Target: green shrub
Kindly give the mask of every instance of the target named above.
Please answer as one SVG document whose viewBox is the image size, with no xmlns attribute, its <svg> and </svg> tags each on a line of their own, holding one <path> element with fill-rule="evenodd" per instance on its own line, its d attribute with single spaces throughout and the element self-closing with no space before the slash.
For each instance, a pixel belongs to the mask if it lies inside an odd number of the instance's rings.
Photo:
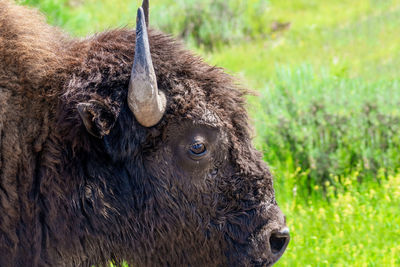
<svg viewBox="0 0 400 267">
<path fill-rule="evenodd" d="M 229 1 L 221 0 L 206 0 L 202 1 L 186 0 L 179 0 L 165 6 L 154 6 L 154 10 L 158 17 L 156 22 L 163 31 L 168 32 L 181 37 L 194 44 L 208 49 L 245 39 L 249 39 L 261 34 L 266 34 L 269 29 L 265 24 L 267 6 L 267 1 L 263 0 L 255 0 L 247 1 L 233 0 Z"/>
<path fill-rule="evenodd" d="M 327 182 L 332 184 L 336 182 L 343 183 L 347 176 L 356 173 L 359 182 L 366 180 L 378 180 L 377 175 L 379 171 L 383 170 L 386 176 L 400 167 L 400 111 L 398 107 L 400 103 L 400 85 L 398 81 L 384 81 L 372 83 L 366 83 L 359 79 L 339 78 L 327 72 L 323 72 L 318 76 L 308 65 L 296 70 L 280 69 L 276 81 L 272 82 L 262 91 L 263 97 L 261 101 L 262 109 L 255 114 L 258 132 L 262 137 L 259 141 L 264 151 L 265 159 L 277 169 L 277 175 L 282 174 L 281 170 L 291 169 L 293 174 L 300 168 L 297 186 L 303 190 L 305 195 L 309 195 L 315 185 L 322 186 Z M 333 180 L 334 176 L 338 177 L 338 181 Z"/>
</svg>

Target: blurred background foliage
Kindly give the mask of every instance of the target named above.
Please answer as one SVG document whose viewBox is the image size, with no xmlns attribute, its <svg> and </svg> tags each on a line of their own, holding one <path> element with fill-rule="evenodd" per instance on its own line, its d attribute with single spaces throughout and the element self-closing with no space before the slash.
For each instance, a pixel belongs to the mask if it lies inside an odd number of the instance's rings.
<svg viewBox="0 0 400 267">
<path fill-rule="evenodd" d="M 266 13 L 269 6 L 267 1 L 261 0 L 239 1 L 211 0 L 194 1 L 180 0 L 175 1 L 169 0 L 151 0 L 152 26 L 184 39 L 189 43 L 209 49 L 236 42 L 246 39 L 252 39 L 267 34 L 269 29 L 264 26 L 267 22 Z M 21 0 L 25 4 L 35 5 L 48 14 L 49 22 L 63 27 L 75 35 L 81 35 L 106 29 L 112 25 L 119 27 L 132 26 L 139 1 L 101 1 L 91 0 L 87 1 L 79 0 Z M 118 12 L 109 12 L 114 9 Z M 123 14 L 117 11 L 125 11 Z"/>
<path fill-rule="evenodd" d="M 188 47 L 205 58 L 209 63 L 224 67 L 228 72 L 237 76 L 243 85 L 256 91 L 256 96 L 248 96 L 248 106 L 255 128 L 255 145 L 262 151 L 274 174 L 278 201 L 287 215 L 292 234 L 292 240 L 288 250 L 277 265 L 286 266 L 400 266 L 400 151 L 400 2 L 395 0 L 247 0 L 200 0 L 151 0 L 151 25 L 184 41 Z M 36 7 L 46 14 L 49 23 L 59 26 L 72 35 L 79 37 L 117 27 L 134 27 L 136 9 L 141 4 L 139 0 L 19 0 L 20 3 Z"/>
</svg>

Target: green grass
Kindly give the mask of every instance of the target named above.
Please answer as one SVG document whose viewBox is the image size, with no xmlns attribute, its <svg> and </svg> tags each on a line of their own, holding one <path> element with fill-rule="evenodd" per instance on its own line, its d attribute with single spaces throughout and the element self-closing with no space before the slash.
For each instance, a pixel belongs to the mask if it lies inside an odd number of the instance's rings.
<svg viewBox="0 0 400 267">
<path fill-rule="evenodd" d="M 278 7 L 272 8 L 269 13 L 273 20 L 279 20 L 285 22 L 291 22 L 292 26 L 289 30 L 272 34 L 266 38 L 262 38 L 257 41 L 246 42 L 233 46 L 225 48 L 217 53 L 209 54 L 207 59 L 216 64 L 221 65 L 236 73 L 242 73 L 246 80 L 257 88 L 261 88 L 270 79 L 276 80 L 276 69 L 280 66 L 296 68 L 306 63 L 312 65 L 315 69 L 326 68 L 339 78 L 352 78 L 361 77 L 367 80 L 373 80 L 385 78 L 398 78 L 399 71 L 396 67 L 400 62 L 400 2 L 389 5 L 372 5 L 368 8 L 359 7 L 366 12 L 358 15 L 358 3 L 371 3 L 376 1 L 356 1 L 355 5 L 349 3 L 343 14 L 341 12 L 335 13 L 337 8 L 331 10 L 331 14 L 327 14 L 326 6 L 330 6 L 334 4 L 347 1 L 320 1 L 319 5 L 313 8 L 299 9 L 296 13 Z M 336 14 L 341 16 L 336 18 Z"/>
<path fill-rule="evenodd" d="M 255 145 L 262 151 L 274 174 L 277 199 L 288 219 L 292 240 L 287 251 L 277 266 L 400 266 L 400 141 L 400 12 L 400 2 L 395 0 L 293 0 L 247 1 L 231 0 L 227 1 L 215 0 L 200 1 L 188 0 L 151 0 L 151 22 L 153 26 L 183 38 L 189 47 L 201 55 L 209 62 L 225 68 L 240 79 L 244 85 L 257 91 L 258 96 L 249 97 L 249 109 L 256 131 Z M 21 0 L 21 2 L 39 7 L 46 14 L 50 23 L 60 26 L 73 35 L 80 36 L 115 27 L 134 27 L 135 13 L 141 1 L 86 0 Z M 272 24 L 290 22 L 290 28 L 273 32 Z"/>
<path fill-rule="evenodd" d="M 352 176 L 336 195 L 334 187 L 328 186 L 328 190 L 330 197 L 330 202 L 322 201 L 318 195 L 305 200 L 293 196 L 294 192 L 279 196 L 281 207 L 288 216 L 288 222 L 291 232 L 291 241 L 286 252 L 276 266 L 400 266 L 400 175 L 391 176 L 380 185 L 370 183 L 359 186 L 356 177 Z M 295 179 L 295 175 L 293 174 L 287 179 Z"/>
</svg>

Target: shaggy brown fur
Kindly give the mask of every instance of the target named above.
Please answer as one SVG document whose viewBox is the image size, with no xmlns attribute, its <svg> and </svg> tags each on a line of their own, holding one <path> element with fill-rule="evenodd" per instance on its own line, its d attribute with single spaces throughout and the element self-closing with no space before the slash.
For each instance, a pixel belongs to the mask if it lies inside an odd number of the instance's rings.
<svg viewBox="0 0 400 267">
<path fill-rule="evenodd" d="M 259 153 L 252 148 L 242 93 L 235 86 L 231 78 L 220 69 L 209 66 L 186 51 L 170 37 L 152 30 L 149 34 L 153 61 L 159 88 L 166 93 L 168 101 L 167 113 L 156 127 L 146 128 L 137 123 L 126 102 L 129 79 L 134 53 L 135 32 L 128 30 L 113 30 L 82 40 L 73 40 L 56 29 L 47 25 L 37 12 L 15 5 L 7 0 L 0 0 L 0 266 L 79 266 L 106 265 L 111 259 L 118 265 L 125 259 L 133 266 L 267 266 L 279 258 L 265 252 L 270 249 L 268 237 L 263 238 L 262 233 L 275 231 L 284 226 L 284 219 L 275 201 L 271 175 L 262 161 Z M 209 140 L 210 157 L 196 166 L 180 154 L 182 141 L 189 137 L 202 135 Z M 80 103 L 90 103 L 94 126 L 105 131 L 101 140 L 89 134 L 83 124 L 76 107 Z"/>
</svg>

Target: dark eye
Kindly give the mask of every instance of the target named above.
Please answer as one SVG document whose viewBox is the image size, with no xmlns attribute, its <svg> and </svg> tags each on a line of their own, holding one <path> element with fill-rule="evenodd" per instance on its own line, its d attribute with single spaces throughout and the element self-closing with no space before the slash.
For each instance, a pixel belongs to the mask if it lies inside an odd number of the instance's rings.
<svg viewBox="0 0 400 267">
<path fill-rule="evenodd" d="M 204 143 L 203 143 L 198 142 L 191 145 L 189 150 L 192 155 L 197 156 L 203 156 L 207 151 L 206 147 Z"/>
</svg>

